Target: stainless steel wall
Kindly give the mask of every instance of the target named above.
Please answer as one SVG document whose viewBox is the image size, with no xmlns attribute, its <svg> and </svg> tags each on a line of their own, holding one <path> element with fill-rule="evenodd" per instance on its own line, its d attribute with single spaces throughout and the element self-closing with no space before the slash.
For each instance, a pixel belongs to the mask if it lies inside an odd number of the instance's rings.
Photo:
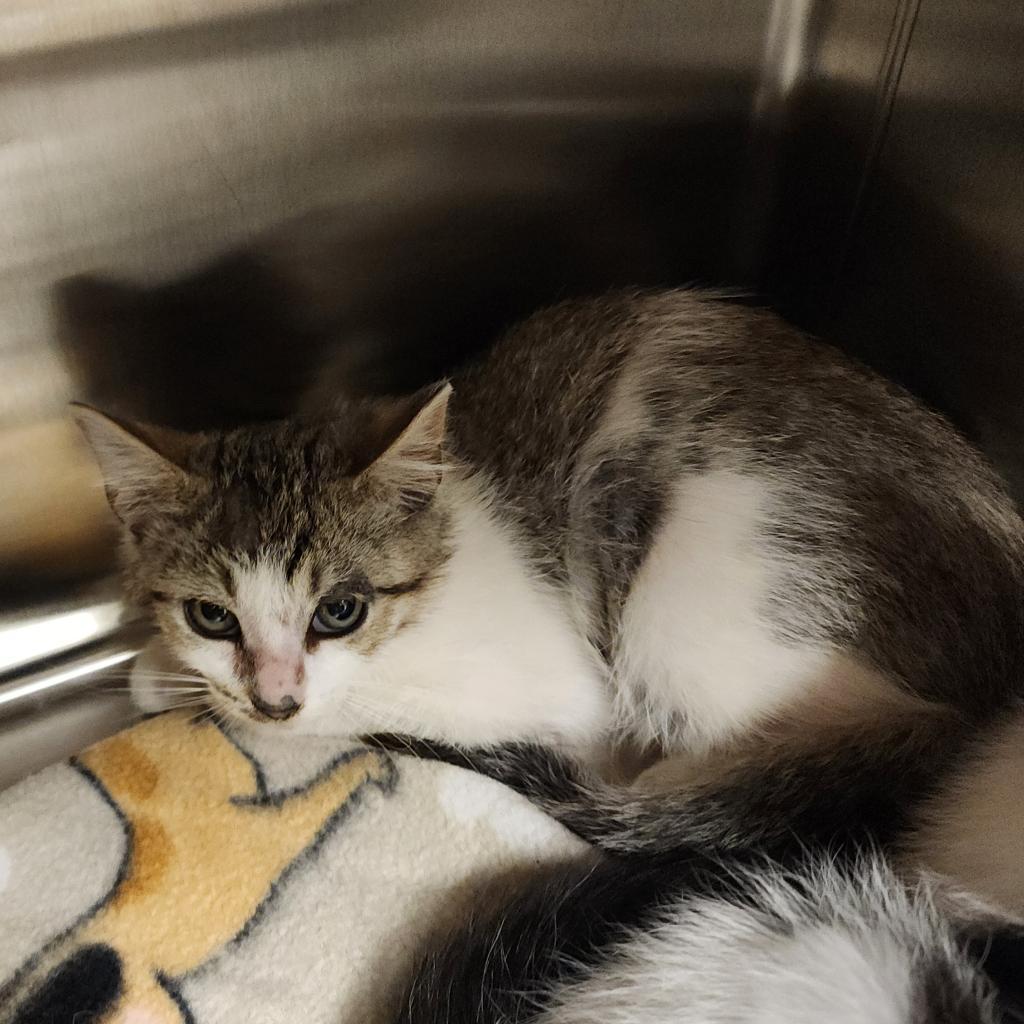
<svg viewBox="0 0 1024 1024">
<path fill-rule="evenodd" d="M 535 304 L 623 283 L 741 283 L 802 323 L 847 346 L 951 413 L 1024 493 L 1019 392 L 1024 276 L 1024 9 L 1018 0 L 560 0 L 336 0 L 81 1 L 11 0 L 0 14 L 0 718 L 0 782 L 124 720 L 123 700 L 83 695 L 55 704 L 50 698 L 93 683 L 105 659 L 129 656 L 138 640 L 110 620 L 112 529 L 92 466 L 63 413 L 70 396 L 188 427 L 282 414 L 334 364 L 370 388 L 406 387 L 441 371 Z M 66 615 L 32 630 L 42 613 Z"/>
<path fill-rule="evenodd" d="M 1024 6 L 1014 0 L 904 0 L 900 3 L 844 2 L 818 5 L 821 18 L 810 46 L 814 56 L 792 108 L 793 128 L 777 211 L 775 249 L 766 285 L 782 308 L 900 380 L 948 414 L 985 450 L 1008 480 L 1018 500 L 1024 498 L 1024 198 Z"/>
</svg>

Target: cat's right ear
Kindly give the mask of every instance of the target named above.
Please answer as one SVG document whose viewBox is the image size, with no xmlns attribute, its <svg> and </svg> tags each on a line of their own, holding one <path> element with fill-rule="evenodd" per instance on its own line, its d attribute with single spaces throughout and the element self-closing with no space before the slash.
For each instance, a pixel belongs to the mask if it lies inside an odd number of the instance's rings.
<svg viewBox="0 0 1024 1024">
<path fill-rule="evenodd" d="M 170 456 L 170 450 L 175 448 L 179 459 L 183 453 L 184 435 L 117 420 L 87 405 L 72 402 L 72 414 L 93 449 L 101 470 L 108 500 L 113 511 L 126 526 L 134 530 L 155 502 L 163 502 L 186 478 L 186 473 Z M 158 451 L 157 437 L 165 442 Z"/>
<path fill-rule="evenodd" d="M 402 400 L 397 400 L 378 410 L 378 418 L 373 430 L 377 449 L 368 467 L 360 473 L 359 480 L 371 480 L 391 490 L 405 512 L 415 512 L 429 504 L 443 475 L 447 412 L 452 389 L 448 382 L 426 388 Z"/>
</svg>

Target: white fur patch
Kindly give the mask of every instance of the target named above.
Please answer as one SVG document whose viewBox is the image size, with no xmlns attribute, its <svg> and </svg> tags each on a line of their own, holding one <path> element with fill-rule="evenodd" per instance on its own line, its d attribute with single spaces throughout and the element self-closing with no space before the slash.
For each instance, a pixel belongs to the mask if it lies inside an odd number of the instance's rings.
<svg viewBox="0 0 1024 1024">
<path fill-rule="evenodd" d="M 236 606 L 233 610 L 238 617 L 248 649 L 276 656 L 284 654 L 291 656 L 300 651 L 313 610 L 311 600 L 304 586 L 289 584 L 284 575 L 283 567 L 275 561 L 261 560 L 249 567 L 235 567 L 233 571 L 236 591 Z"/>
<path fill-rule="evenodd" d="M 889 873 L 872 867 L 854 884 L 824 868 L 804 891 L 782 876 L 765 873 L 758 911 L 719 900 L 703 899 L 687 901 L 666 912 L 661 924 L 624 942 L 606 965 L 589 977 L 556 993 L 554 1006 L 538 1019 L 543 1024 L 772 1024 L 913 1024 L 919 966 L 935 959 L 953 962 L 957 956 L 930 902 L 924 893 L 912 904 Z M 966 969 L 956 983 L 969 991 L 971 979 Z"/>
<path fill-rule="evenodd" d="M 715 471 L 680 480 L 663 524 L 635 582 L 624 611 L 621 644 L 614 671 L 619 687 L 617 712 L 623 726 L 648 738 L 681 742 L 693 750 L 746 731 L 776 709 L 801 697 L 826 671 L 832 652 L 817 647 L 785 645 L 773 636 L 762 614 L 772 567 L 756 533 L 769 497 L 766 486 L 754 476 L 725 471 Z"/>
<path fill-rule="evenodd" d="M 791 937 L 778 934 L 752 919 L 749 913 L 733 906 L 711 903 L 666 922 L 651 934 L 639 935 L 621 949 L 616 963 L 562 996 L 563 1004 L 540 1019 L 545 1024 L 717 1024 L 822 1024 L 910 1024 L 911 964 L 904 950 L 887 934 L 859 936 L 825 925 L 804 928 Z"/>
</svg>

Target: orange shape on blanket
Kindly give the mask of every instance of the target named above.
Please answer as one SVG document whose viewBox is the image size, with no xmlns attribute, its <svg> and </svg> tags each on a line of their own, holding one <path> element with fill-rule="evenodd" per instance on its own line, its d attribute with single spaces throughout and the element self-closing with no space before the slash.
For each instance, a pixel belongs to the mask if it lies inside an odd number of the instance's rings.
<svg viewBox="0 0 1024 1024">
<path fill-rule="evenodd" d="M 390 777 L 391 763 L 372 751 L 355 752 L 302 790 L 273 799 L 259 792 L 254 765 L 212 724 L 194 725 L 185 714 L 161 715 L 87 751 L 79 760 L 95 776 L 124 815 L 131 832 L 127 871 L 112 897 L 75 936 L 77 946 L 100 942 L 114 948 L 122 959 L 124 983 L 120 1009 L 110 1021 L 180 1022 L 180 1010 L 160 979 L 184 976 L 237 936 L 271 892 L 276 880 L 313 842 L 354 793 L 370 782 L 385 783 Z"/>
<path fill-rule="evenodd" d="M 105 782 L 108 791 L 115 789 L 119 792 L 141 801 L 150 796 L 155 789 L 159 776 L 159 768 L 138 746 L 128 733 L 111 738 L 95 750 L 103 750 Z"/>
<path fill-rule="evenodd" d="M 132 836 L 133 850 L 128 874 L 111 899 L 110 908 L 122 908 L 136 900 L 143 900 L 156 889 L 172 856 L 171 840 L 165 828 L 155 818 L 140 816 L 133 822 Z"/>
</svg>

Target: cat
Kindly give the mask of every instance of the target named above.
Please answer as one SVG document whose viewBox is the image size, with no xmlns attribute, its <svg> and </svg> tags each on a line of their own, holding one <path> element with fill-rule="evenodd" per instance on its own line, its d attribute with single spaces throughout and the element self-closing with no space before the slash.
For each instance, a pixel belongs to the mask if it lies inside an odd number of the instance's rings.
<svg viewBox="0 0 1024 1024">
<path fill-rule="evenodd" d="M 231 721 L 307 733 L 403 732 L 471 748 L 520 741 L 591 759 L 615 736 L 674 755 L 680 767 L 670 795 L 635 823 L 658 833 L 672 815 L 669 841 L 754 846 L 781 860 L 814 843 L 897 846 L 916 836 L 925 863 L 942 827 L 973 836 L 977 859 L 1019 881 L 1015 842 L 975 830 L 945 795 L 1007 754 L 989 738 L 1012 726 L 1024 679 L 1024 528 L 996 475 L 945 421 L 901 390 L 768 314 L 698 290 L 674 289 L 567 302 L 532 316 L 450 382 L 403 398 L 346 400 L 322 416 L 193 436 L 119 421 L 82 407 L 77 415 L 99 458 L 112 507 L 123 523 L 126 589 L 160 627 L 152 659 L 166 657 L 206 679 L 212 704 Z M 633 797 L 625 790 L 607 825 L 627 845 Z M 1006 835 L 1024 836 L 1019 800 L 999 808 Z M 574 802 L 546 803 L 564 821 Z M 140 676 L 139 700 L 153 707 Z"/>
<path fill-rule="evenodd" d="M 454 935 L 440 936 L 415 967 L 394 1024 L 733 1024 L 992 1024 L 1024 1020 L 1024 981 L 1018 965 L 1024 952 L 1024 930 L 969 898 L 926 882 L 905 888 L 882 861 L 872 857 L 844 864 L 810 858 L 791 873 L 756 858 L 716 857 L 691 851 L 668 862 L 604 861 L 543 869 L 522 890 L 509 892 Z"/>
</svg>

